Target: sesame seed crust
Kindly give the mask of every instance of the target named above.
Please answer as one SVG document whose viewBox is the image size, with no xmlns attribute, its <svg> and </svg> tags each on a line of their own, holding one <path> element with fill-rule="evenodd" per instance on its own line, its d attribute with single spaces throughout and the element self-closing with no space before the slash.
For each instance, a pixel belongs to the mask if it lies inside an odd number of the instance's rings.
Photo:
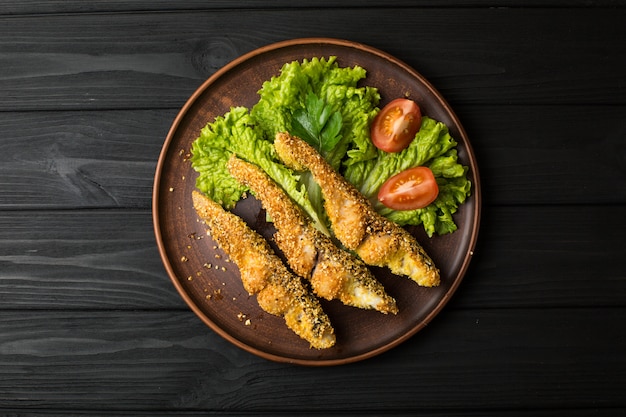
<svg viewBox="0 0 626 417">
<path fill-rule="evenodd" d="M 440 284 L 440 273 L 433 261 L 413 236 L 401 227 L 377 213 L 369 202 L 359 191 L 328 164 L 319 153 L 304 141 L 287 133 L 280 132 L 276 136 L 274 145 L 280 159 L 287 165 L 297 170 L 309 170 L 320 187 L 324 198 L 325 208 L 331 223 L 333 232 L 337 239 L 348 248 L 355 251 L 366 264 L 390 268 L 393 273 L 410 277 L 421 286 L 432 287 Z"/>
<path fill-rule="evenodd" d="M 328 317 L 323 310 L 318 300 L 307 290 L 298 277 L 292 274 L 273 251 L 266 240 L 247 226 L 241 218 L 223 209 L 220 205 L 195 190 L 192 196 L 194 207 L 198 215 L 208 228 L 212 238 L 239 268 L 244 289 L 251 294 L 256 294 L 259 305 L 263 310 L 271 314 L 283 317 L 288 327 L 301 337 L 308 341 L 313 348 L 322 349 L 332 347 L 336 341 L 333 328 Z"/>
<path fill-rule="evenodd" d="M 337 247 L 327 235 L 316 229 L 307 214 L 264 172 L 259 167 L 232 156 L 228 163 L 229 171 L 236 179 L 250 188 L 271 217 L 277 230 L 275 240 L 294 272 L 310 281 L 313 289 L 318 296 L 329 300 L 338 299 L 347 305 L 368 309 L 375 309 L 384 313 L 397 313 L 396 301 L 387 294 L 382 286 L 363 262 L 346 251 Z"/>
</svg>

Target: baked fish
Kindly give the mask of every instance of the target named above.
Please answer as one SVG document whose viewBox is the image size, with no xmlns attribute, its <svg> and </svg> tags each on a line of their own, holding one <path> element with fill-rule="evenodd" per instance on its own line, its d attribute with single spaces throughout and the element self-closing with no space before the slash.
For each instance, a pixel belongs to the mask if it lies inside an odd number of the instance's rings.
<svg viewBox="0 0 626 417">
<path fill-rule="evenodd" d="M 429 287 L 440 285 L 440 273 L 432 260 L 415 238 L 404 229 L 376 212 L 368 200 L 351 184 L 329 165 L 319 153 L 304 141 L 287 133 L 278 132 L 276 136 L 274 145 L 280 159 L 288 166 L 297 171 L 310 171 L 315 181 L 319 184 L 324 200 L 325 209 L 330 221 L 333 233 L 338 240 L 349 249 L 354 251 L 366 264 L 389 268 L 394 274 L 407 276 L 422 286 Z"/>
<path fill-rule="evenodd" d="M 328 236 L 315 228 L 309 216 L 261 169 L 255 165 L 244 161 L 233 155 L 229 160 L 228 169 L 232 176 L 251 189 L 256 198 L 260 200 L 276 229 L 274 239 L 294 272 L 310 282 L 314 292 L 320 297 L 330 300 L 337 299 L 347 305 L 364 309 L 374 309 L 383 313 L 397 313 L 396 301 L 386 293 L 384 288 L 363 262 L 348 252 L 336 246 Z"/>
<path fill-rule="evenodd" d="M 318 299 L 310 293 L 299 278 L 289 271 L 264 238 L 254 231 L 238 216 L 226 210 L 220 205 L 195 190 L 192 196 L 194 207 L 200 218 L 206 225 L 212 238 L 239 268 L 244 289 L 250 294 L 256 294 L 259 306 L 266 312 L 284 318 L 287 326 L 299 336 L 309 342 L 311 347 L 321 349 L 332 347 L 336 341 L 334 330 L 327 315 L 322 309 Z"/>
</svg>

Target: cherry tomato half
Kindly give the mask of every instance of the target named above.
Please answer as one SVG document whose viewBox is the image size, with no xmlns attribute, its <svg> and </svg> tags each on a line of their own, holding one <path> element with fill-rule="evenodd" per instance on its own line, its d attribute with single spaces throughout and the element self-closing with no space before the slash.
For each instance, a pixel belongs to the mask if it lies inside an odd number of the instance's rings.
<svg viewBox="0 0 626 417">
<path fill-rule="evenodd" d="M 420 108 L 414 101 L 403 98 L 398 98 L 387 104 L 378 114 L 374 119 L 371 128 L 371 138 L 374 145 L 381 150 L 388 152 L 398 152 L 406 148 L 411 142 L 420 128 L 422 116 Z"/>
<path fill-rule="evenodd" d="M 378 199 L 386 206 L 395 210 L 412 210 L 426 207 L 437 198 L 439 190 L 434 176 L 432 172 L 428 167 L 418 166 L 403 171 L 389 178 L 381 187 L 378 194 Z"/>
</svg>

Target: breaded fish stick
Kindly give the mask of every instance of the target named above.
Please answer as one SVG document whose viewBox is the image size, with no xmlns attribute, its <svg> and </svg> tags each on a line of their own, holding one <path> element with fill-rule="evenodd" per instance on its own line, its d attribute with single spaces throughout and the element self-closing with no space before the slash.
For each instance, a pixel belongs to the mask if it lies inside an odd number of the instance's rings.
<svg viewBox="0 0 626 417">
<path fill-rule="evenodd" d="M 311 282 L 311 286 L 317 295 L 329 300 L 338 299 L 346 305 L 366 309 L 374 309 L 384 313 L 397 313 L 396 301 L 386 293 L 384 287 L 375 278 L 365 264 L 346 251 L 337 247 L 328 236 L 316 229 L 310 219 L 290 197 L 264 172 L 259 167 L 232 156 L 227 166 L 231 175 L 243 184 L 249 187 L 260 201 L 272 220 L 277 231 L 274 238 L 294 272 Z"/>
<path fill-rule="evenodd" d="M 213 239 L 239 268 L 244 289 L 251 294 L 257 294 L 257 300 L 261 308 L 268 313 L 285 318 L 286 325 L 302 338 L 308 341 L 312 347 L 319 349 L 329 348 L 335 344 L 336 338 L 328 317 L 315 297 L 306 290 L 299 278 L 290 272 L 272 250 L 265 239 L 247 226 L 241 218 L 224 209 L 220 205 L 195 190 L 192 197 L 195 210 L 207 226 Z"/>
<path fill-rule="evenodd" d="M 430 287 L 439 285 L 440 281 L 439 271 L 422 247 L 407 231 L 376 212 L 365 197 L 326 162 L 321 155 L 303 140 L 285 133 L 277 133 L 274 145 L 279 157 L 287 165 L 298 171 L 309 170 L 320 187 L 323 195 L 325 208 L 331 223 L 333 232 L 339 241 L 348 248 L 355 251 L 366 264 L 387 267 L 395 274 L 408 276 L 422 286 Z"/>
</svg>

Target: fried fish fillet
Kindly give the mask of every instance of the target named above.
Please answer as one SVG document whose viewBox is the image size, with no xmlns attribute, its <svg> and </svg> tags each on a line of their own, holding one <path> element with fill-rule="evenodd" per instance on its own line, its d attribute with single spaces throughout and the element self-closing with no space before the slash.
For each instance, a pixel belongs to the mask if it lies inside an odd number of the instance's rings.
<svg viewBox="0 0 626 417">
<path fill-rule="evenodd" d="M 229 160 L 228 167 L 230 174 L 243 184 L 249 187 L 260 201 L 271 218 L 277 230 L 274 239 L 286 258 L 293 271 L 297 274 L 310 281 L 312 287 L 317 295 L 329 300 L 336 299 L 347 305 L 365 309 L 374 309 L 384 313 L 397 313 L 396 301 L 386 293 L 384 287 L 376 279 L 364 263 L 346 251 L 337 247 L 328 236 L 315 228 L 311 220 L 293 200 L 263 171 L 258 167 L 234 156 Z"/>
<path fill-rule="evenodd" d="M 257 294 L 257 302 L 263 310 L 274 315 L 283 317 L 288 327 L 301 337 L 310 343 L 311 347 L 322 349 L 332 347 L 336 340 L 333 328 L 328 317 L 322 309 L 319 302 L 304 286 L 298 277 L 291 273 L 272 250 L 265 239 L 250 228 L 241 218 L 226 210 L 220 205 L 198 192 L 194 191 L 192 197 L 195 210 L 208 228 L 211 236 L 222 249 L 239 268 L 244 289 L 251 294 Z"/>
<path fill-rule="evenodd" d="M 367 199 L 324 160 L 322 156 L 303 140 L 285 133 L 277 133 L 274 145 L 280 159 L 287 165 L 298 171 L 309 170 L 320 187 L 323 195 L 325 208 L 331 223 L 333 232 L 338 240 L 349 249 L 354 250 L 366 264 L 387 267 L 395 274 L 407 276 L 422 286 L 429 287 L 440 285 L 440 274 L 433 261 L 416 240 L 407 231 L 376 212 Z"/>
</svg>

